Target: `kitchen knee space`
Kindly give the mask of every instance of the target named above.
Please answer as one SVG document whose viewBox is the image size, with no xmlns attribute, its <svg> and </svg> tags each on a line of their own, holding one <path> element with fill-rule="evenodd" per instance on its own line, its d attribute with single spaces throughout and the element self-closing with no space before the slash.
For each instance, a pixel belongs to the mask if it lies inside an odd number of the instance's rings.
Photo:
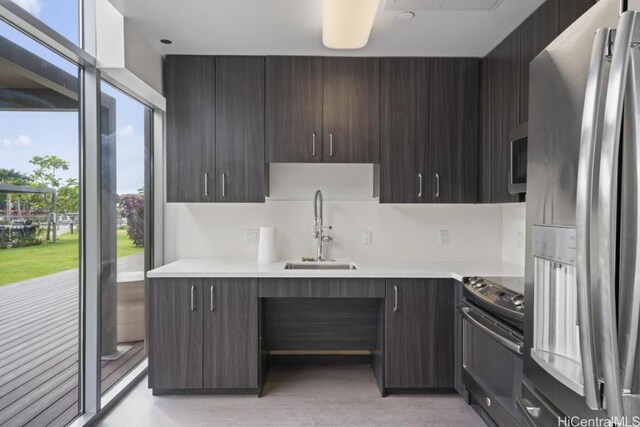
<svg viewBox="0 0 640 427">
<path fill-rule="evenodd" d="M 640 266 L 638 111 L 640 101 L 640 0 L 286 0 L 274 1 L 82 0 L 0 0 L 0 425 L 17 426 L 268 426 L 329 425 L 544 427 L 555 426 L 640 425 Z"/>
</svg>

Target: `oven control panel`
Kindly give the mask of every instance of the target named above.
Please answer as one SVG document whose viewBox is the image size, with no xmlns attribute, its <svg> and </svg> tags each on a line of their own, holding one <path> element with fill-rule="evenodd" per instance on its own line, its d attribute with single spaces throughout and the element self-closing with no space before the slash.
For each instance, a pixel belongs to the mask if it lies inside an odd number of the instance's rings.
<svg viewBox="0 0 640 427">
<path fill-rule="evenodd" d="M 465 280 L 464 285 L 467 291 L 474 297 L 485 303 L 490 304 L 492 307 L 504 310 L 516 315 L 524 315 L 524 297 L 522 294 L 515 292 L 487 279 L 479 277 L 470 277 Z"/>
</svg>

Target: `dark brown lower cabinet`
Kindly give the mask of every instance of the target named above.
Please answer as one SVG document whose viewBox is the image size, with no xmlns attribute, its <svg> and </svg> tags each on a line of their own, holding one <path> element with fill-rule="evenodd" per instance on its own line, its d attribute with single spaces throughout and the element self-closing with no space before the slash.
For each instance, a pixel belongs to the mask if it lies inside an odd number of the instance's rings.
<svg viewBox="0 0 640 427">
<path fill-rule="evenodd" d="M 258 279 L 209 279 L 204 281 L 204 290 L 206 303 L 204 319 L 204 389 L 245 389 L 258 388 Z"/>
<path fill-rule="evenodd" d="M 454 388 L 455 382 L 455 286 L 450 279 L 388 279 L 386 284 L 385 335 L 385 385 L 387 389 L 421 389 L 430 388 L 445 389 Z"/>
<path fill-rule="evenodd" d="M 149 289 L 149 386 L 159 393 L 167 393 L 201 389 L 208 390 L 245 390 L 258 389 L 258 279 L 151 279 Z"/>
<path fill-rule="evenodd" d="M 154 389 L 200 389 L 203 384 L 203 332 L 202 279 L 155 279 L 150 282 L 148 297 L 149 331 L 149 386 Z"/>
</svg>

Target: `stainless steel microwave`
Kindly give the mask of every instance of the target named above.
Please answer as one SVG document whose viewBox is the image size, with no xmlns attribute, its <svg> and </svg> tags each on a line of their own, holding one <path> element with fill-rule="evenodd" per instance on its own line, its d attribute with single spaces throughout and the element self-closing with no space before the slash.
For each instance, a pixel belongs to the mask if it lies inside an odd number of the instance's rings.
<svg viewBox="0 0 640 427">
<path fill-rule="evenodd" d="M 508 180 L 509 178 L 508 189 L 510 194 L 517 194 L 526 193 L 527 169 L 527 153 L 528 127 L 526 122 L 513 130 L 511 134 L 509 152 L 509 169 Z"/>
</svg>

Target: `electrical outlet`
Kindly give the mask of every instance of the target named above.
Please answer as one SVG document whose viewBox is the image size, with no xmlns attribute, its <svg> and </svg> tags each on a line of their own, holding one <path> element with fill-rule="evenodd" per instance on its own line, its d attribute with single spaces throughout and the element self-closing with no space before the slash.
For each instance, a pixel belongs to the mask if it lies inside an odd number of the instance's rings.
<svg viewBox="0 0 640 427">
<path fill-rule="evenodd" d="M 449 230 L 440 230 L 439 235 L 439 244 L 442 245 L 449 245 Z"/>
<path fill-rule="evenodd" d="M 522 248 L 524 245 L 524 233 L 522 232 L 517 232 L 516 240 L 517 248 Z"/>
<path fill-rule="evenodd" d="M 245 243 L 248 244 L 257 244 L 259 239 L 259 230 L 257 229 L 245 229 Z"/>
<path fill-rule="evenodd" d="M 365 245 L 372 245 L 372 230 L 368 229 L 366 229 L 362 231 L 362 244 Z"/>
</svg>

